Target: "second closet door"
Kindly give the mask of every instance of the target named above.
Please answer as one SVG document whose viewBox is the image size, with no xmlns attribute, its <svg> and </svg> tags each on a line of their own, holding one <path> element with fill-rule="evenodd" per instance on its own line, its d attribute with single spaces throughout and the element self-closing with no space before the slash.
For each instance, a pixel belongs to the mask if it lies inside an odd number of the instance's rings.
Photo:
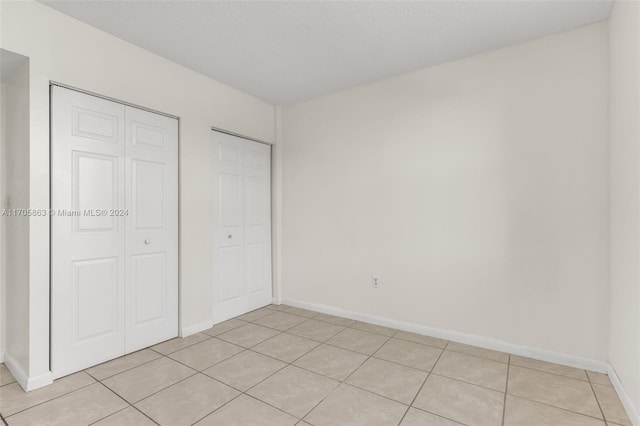
<svg viewBox="0 0 640 426">
<path fill-rule="evenodd" d="M 271 237 L 270 146 L 238 137 L 214 131 L 214 215 L 213 219 L 214 229 L 213 239 L 214 251 L 213 264 L 214 322 L 219 322 L 272 303 L 271 256 Z"/>
</svg>

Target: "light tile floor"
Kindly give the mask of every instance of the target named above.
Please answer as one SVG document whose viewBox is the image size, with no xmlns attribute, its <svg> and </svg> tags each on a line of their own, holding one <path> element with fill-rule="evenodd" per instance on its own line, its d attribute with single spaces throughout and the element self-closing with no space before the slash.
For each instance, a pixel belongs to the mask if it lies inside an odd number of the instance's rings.
<svg viewBox="0 0 640 426">
<path fill-rule="evenodd" d="M 0 414 L 7 425 L 90 425 L 137 426 L 154 425 L 277 426 L 300 425 L 327 426 L 560 426 L 631 426 L 630 422 L 607 376 L 601 374 L 502 353 L 287 306 L 269 306 L 219 324 L 203 332 L 183 339 L 177 338 L 60 379 L 50 386 L 27 393 L 23 392 L 4 365 L 0 364 Z"/>
</svg>

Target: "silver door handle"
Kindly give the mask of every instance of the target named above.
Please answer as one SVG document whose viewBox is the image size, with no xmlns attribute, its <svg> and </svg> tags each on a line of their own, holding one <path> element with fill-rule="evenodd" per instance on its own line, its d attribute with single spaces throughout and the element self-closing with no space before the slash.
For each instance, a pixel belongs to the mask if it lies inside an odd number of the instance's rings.
<svg viewBox="0 0 640 426">
<path fill-rule="evenodd" d="M 147 245 L 149 245 L 151 243 L 150 240 L 146 239 L 145 241 L 144 239 L 144 243 Z"/>
<path fill-rule="evenodd" d="M 229 234 L 227 238 L 230 239 L 232 238 L 232 234 Z"/>
</svg>

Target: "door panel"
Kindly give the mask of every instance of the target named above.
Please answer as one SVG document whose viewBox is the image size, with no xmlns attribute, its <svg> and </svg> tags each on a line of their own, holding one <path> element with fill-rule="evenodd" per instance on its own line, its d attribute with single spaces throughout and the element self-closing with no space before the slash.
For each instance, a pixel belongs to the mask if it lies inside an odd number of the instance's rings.
<svg viewBox="0 0 640 426">
<path fill-rule="evenodd" d="M 213 312 L 214 322 L 219 322 L 272 302 L 271 277 L 270 177 L 270 146 L 214 131 L 214 178 L 216 182 L 213 195 L 216 203 L 213 220 L 214 227 L 213 240 L 214 247 L 213 270 Z"/>
<path fill-rule="evenodd" d="M 118 335 L 118 315 L 119 309 L 118 284 L 118 261 L 116 257 L 97 259 L 73 262 L 73 281 L 72 304 L 74 331 L 73 346 L 92 340 L 97 340 L 108 335 Z"/>
<path fill-rule="evenodd" d="M 147 254 L 132 256 L 132 263 L 134 280 L 131 282 L 134 287 L 132 294 L 136 297 L 131 304 L 137 308 L 134 311 L 133 326 L 140 326 L 153 321 L 162 321 L 165 315 L 166 309 L 166 303 L 165 292 L 160 291 L 156 291 L 156 287 L 162 287 L 166 285 L 166 257 L 165 253 L 154 253 L 152 254 Z"/>
<path fill-rule="evenodd" d="M 177 120 L 59 87 L 52 87 L 51 204 L 56 214 L 51 217 L 51 364 L 54 377 L 60 377 L 176 336 L 178 332 L 178 136 Z"/>
<path fill-rule="evenodd" d="M 178 166 L 178 135 L 177 120 L 130 107 L 125 107 L 125 173 L 128 213 L 126 217 L 126 267 L 127 287 L 125 313 L 125 351 L 131 352 L 174 337 L 178 335 Z"/>
<path fill-rule="evenodd" d="M 124 106 L 69 90 L 52 87 L 52 147 L 51 152 L 52 182 L 51 205 L 56 214 L 51 217 L 51 234 L 52 280 L 51 335 L 52 370 L 56 378 L 119 356 L 124 354 L 124 321 L 120 315 L 124 304 L 124 218 L 80 215 L 83 209 L 124 208 Z"/>
</svg>

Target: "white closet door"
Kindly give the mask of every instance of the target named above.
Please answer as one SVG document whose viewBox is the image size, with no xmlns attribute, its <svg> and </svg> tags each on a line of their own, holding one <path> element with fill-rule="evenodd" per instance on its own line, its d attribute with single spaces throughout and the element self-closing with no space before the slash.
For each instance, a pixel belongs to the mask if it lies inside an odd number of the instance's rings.
<svg viewBox="0 0 640 426">
<path fill-rule="evenodd" d="M 52 207 L 56 214 L 51 221 L 52 243 L 52 370 L 55 377 L 60 377 L 178 335 L 178 139 L 177 120 L 70 90 L 52 87 Z M 72 216 L 60 215 L 67 210 Z"/>
<path fill-rule="evenodd" d="M 213 222 L 214 226 L 213 243 L 214 250 L 213 263 L 213 322 L 219 322 L 271 303 L 272 299 L 271 263 L 270 146 L 219 132 L 214 132 L 214 197 Z"/>
<path fill-rule="evenodd" d="M 125 162 L 126 204 L 128 211 L 126 218 L 126 286 L 125 309 L 126 313 L 125 350 L 131 352 L 174 337 L 178 335 L 178 135 L 177 120 L 131 107 L 125 107 Z"/>
<path fill-rule="evenodd" d="M 123 314 L 125 274 L 125 226 L 124 217 L 102 215 L 102 211 L 125 208 L 124 127 L 124 106 L 101 99 L 53 86 L 52 119 L 52 208 L 57 214 L 51 218 L 52 242 L 52 372 L 59 377 L 119 356 L 124 354 L 124 318 Z M 64 211 L 73 216 L 63 216 Z"/>
</svg>

